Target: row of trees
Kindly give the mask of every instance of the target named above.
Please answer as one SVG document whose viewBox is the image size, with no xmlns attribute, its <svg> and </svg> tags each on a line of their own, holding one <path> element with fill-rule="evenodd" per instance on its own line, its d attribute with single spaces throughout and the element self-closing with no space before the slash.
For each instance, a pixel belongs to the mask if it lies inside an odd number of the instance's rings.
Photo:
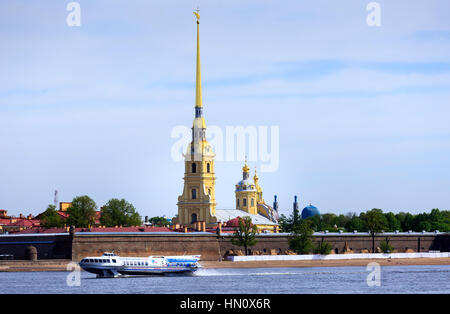
<svg viewBox="0 0 450 314">
<path fill-rule="evenodd" d="M 418 232 L 425 231 L 431 232 L 437 230 L 445 232 L 450 232 L 450 211 L 441 211 L 438 209 L 434 209 L 429 213 L 425 213 L 414 215 L 410 213 L 401 212 L 397 214 L 391 212 L 385 213 L 380 209 L 372 209 L 371 211 L 363 212 L 358 215 L 355 213 L 349 213 L 345 215 L 326 214 L 309 217 L 307 220 L 311 221 L 311 228 L 315 231 L 335 231 L 342 230 L 348 232 L 352 232 L 355 230 L 363 232 L 370 232 L 367 222 L 368 218 L 375 216 L 379 221 L 384 231 L 389 232 L 394 232 L 397 230 L 401 232 L 406 232 L 410 230 Z M 294 212 L 289 218 L 281 214 L 280 221 L 280 227 L 282 232 L 292 232 L 294 227 L 300 220 L 297 213 Z M 367 215 L 372 212 L 371 216 L 367 217 Z"/>
<path fill-rule="evenodd" d="M 360 231 L 369 232 L 372 238 L 372 252 L 375 253 L 375 234 L 386 231 L 407 231 L 411 230 L 416 231 L 431 231 L 438 230 L 447 232 L 450 231 L 450 211 L 439 211 L 439 209 L 433 209 L 430 214 L 425 213 L 416 215 L 405 213 L 394 214 L 390 212 L 385 214 L 381 209 L 373 209 L 357 216 L 356 214 L 342 215 L 337 216 L 333 214 L 316 215 L 303 220 L 299 220 L 295 212 L 288 218 L 282 215 L 280 222 L 280 227 L 283 232 L 292 232 L 289 241 L 290 248 L 299 254 L 307 254 L 311 252 L 322 254 L 328 254 L 331 249 L 331 244 L 321 241 L 314 249 L 311 237 L 314 231 L 322 231 L 326 230 L 335 231 L 339 230 L 350 231 L 356 230 Z M 392 247 L 387 239 L 381 242 L 381 249 L 385 252 L 392 251 Z"/>
<path fill-rule="evenodd" d="M 44 213 L 41 214 L 41 224 L 44 228 L 61 227 L 65 225 L 79 227 L 87 227 L 95 225 L 97 206 L 95 202 L 88 196 L 78 196 L 73 199 L 71 205 L 67 210 L 68 218 L 65 220 L 62 219 L 54 205 L 49 205 Z M 140 216 L 133 205 L 124 199 L 117 199 L 113 198 L 100 208 L 100 224 L 107 227 L 120 226 L 135 226 L 143 224 Z"/>
</svg>

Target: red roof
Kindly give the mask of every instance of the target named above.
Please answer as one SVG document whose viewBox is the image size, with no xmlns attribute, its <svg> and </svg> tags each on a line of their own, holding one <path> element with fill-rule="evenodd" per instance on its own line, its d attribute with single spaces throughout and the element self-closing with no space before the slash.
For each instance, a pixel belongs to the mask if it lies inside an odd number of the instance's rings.
<svg viewBox="0 0 450 314">
<path fill-rule="evenodd" d="M 33 219 L 19 218 L 12 218 L 17 221 L 11 223 L 11 219 L 0 219 L 0 224 L 8 226 L 19 226 L 28 227 L 39 226 L 40 222 L 40 220 Z"/>
<path fill-rule="evenodd" d="M 239 227 L 239 219 L 242 218 L 238 216 L 238 217 L 231 219 L 230 220 L 226 222 L 226 227 Z"/>
<path fill-rule="evenodd" d="M 57 214 L 61 216 L 61 218 L 66 219 L 70 216 L 69 215 L 67 212 L 61 211 L 57 211 Z"/>
</svg>

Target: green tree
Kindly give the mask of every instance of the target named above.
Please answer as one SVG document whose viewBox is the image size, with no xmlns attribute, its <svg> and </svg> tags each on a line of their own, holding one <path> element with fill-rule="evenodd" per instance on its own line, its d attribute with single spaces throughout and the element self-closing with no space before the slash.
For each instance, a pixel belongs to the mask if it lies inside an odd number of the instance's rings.
<svg viewBox="0 0 450 314">
<path fill-rule="evenodd" d="M 405 232 L 410 230 L 414 230 L 413 226 L 414 222 L 414 217 L 412 214 L 403 212 L 400 212 L 400 213 L 396 215 L 396 217 L 400 223 L 401 226 L 401 230 L 399 231 Z"/>
<path fill-rule="evenodd" d="M 386 231 L 390 231 L 393 232 L 401 229 L 401 225 L 400 222 L 395 215 L 391 212 L 384 214 L 386 219 L 387 224 L 386 229 L 387 227 Z"/>
<path fill-rule="evenodd" d="M 126 227 L 131 226 L 140 226 L 142 223 L 141 217 L 136 211 L 135 207 L 124 199 L 117 199 L 113 198 L 108 201 L 101 209 L 101 216 L 100 221 L 102 225 L 109 227 L 118 226 L 122 226 Z"/>
<path fill-rule="evenodd" d="M 292 223 L 291 219 L 290 219 L 283 214 L 281 214 L 278 220 L 278 221 L 280 228 L 280 232 L 291 232 L 292 230 Z"/>
<path fill-rule="evenodd" d="M 64 224 L 61 218 L 58 214 L 55 205 L 48 205 L 47 209 L 40 216 L 41 226 L 45 228 L 58 228 L 63 226 Z"/>
<path fill-rule="evenodd" d="M 359 231 L 365 231 L 365 228 L 363 220 L 358 216 L 357 217 L 356 213 L 348 213 L 347 216 L 349 219 L 344 226 L 345 230 L 349 232 L 352 232 L 356 230 Z"/>
<path fill-rule="evenodd" d="M 68 207 L 67 212 L 69 216 L 66 221 L 68 225 L 78 227 L 89 227 L 95 224 L 95 214 L 97 207 L 96 203 L 88 196 L 78 196 L 73 199 L 71 205 Z"/>
<path fill-rule="evenodd" d="M 245 255 L 249 254 L 248 253 L 248 247 L 253 246 L 257 243 L 256 237 L 257 229 L 256 225 L 252 224 L 251 217 L 247 216 L 239 217 L 239 227 L 234 233 L 231 239 L 232 245 L 243 246 L 245 251 Z"/>
<path fill-rule="evenodd" d="M 290 249 L 294 251 L 298 254 L 307 254 L 311 252 L 313 248 L 311 237 L 313 233 L 313 229 L 311 227 L 311 220 L 301 220 L 300 223 L 294 226 L 292 234 L 290 236 L 288 241 Z"/>
<path fill-rule="evenodd" d="M 363 220 L 366 228 L 372 237 L 372 253 L 375 253 L 375 234 L 381 232 L 386 229 L 387 223 L 386 217 L 383 214 L 382 210 L 375 208 L 370 211 L 366 212 L 363 216 Z"/>
<path fill-rule="evenodd" d="M 393 250 L 394 249 L 392 245 L 390 244 L 389 239 L 387 236 L 386 239 L 380 242 L 380 249 L 381 249 L 383 253 L 391 253 Z"/>
<path fill-rule="evenodd" d="M 155 216 L 155 217 L 150 218 L 149 221 L 152 225 L 153 226 L 162 227 L 166 226 L 170 224 L 170 221 L 164 217 Z"/>
<path fill-rule="evenodd" d="M 332 245 L 328 242 L 327 242 L 322 239 L 320 242 L 318 242 L 314 250 L 315 253 L 317 254 L 326 255 L 330 253 L 332 249 Z"/>
</svg>

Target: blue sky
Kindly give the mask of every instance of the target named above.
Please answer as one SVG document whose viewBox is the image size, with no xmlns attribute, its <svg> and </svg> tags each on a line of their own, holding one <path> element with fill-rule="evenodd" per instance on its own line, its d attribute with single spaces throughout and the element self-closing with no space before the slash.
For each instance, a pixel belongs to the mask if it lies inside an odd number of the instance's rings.
<svg viewBox="0 0 450 314">
<path fill-rule="evenodd" d="M 342 213 L 363 211 L 376 207 L 388 211 L 424 212 L 433 208 L 450 209 L 450 29 L 448 1 L 381 1 L 381 27 L 368 27 L 366 21 L 368 0 L 330 1 L 168 1 L 80 0 L 82 26 L 69 28 L 66 23 L 68 1 L 4 1 L 0 4 L 0 207 L 12 213 L 37 214 L 52 203 L 54 189 L 59 190 L 59 201 L 69 201 L 77 195 L 90 195 L 100 207 L 113 197 L 124 198 L 133 203 L 142 216 L 175 215 L 178 195 L 182 192 L 184 165 L 171 159 L 172 129 L 178 125 L 190 126 L 194 115 L 195 85 L 195 24 L 192 12 L 199 4 L 201 17 L 201 53 L 204 113 L 207 126 L 280 126 L 280 164 L 277 171 L 259 174 L 266 201 L 271 204 L 274 194 L 278 195 L 281 213 L 290 214 L 294 195 L 298 195 L 302 207 L 310 201 L 322 212 Z M 216 162 L 216 196 L 219 208 L 234 208 L 234 183 L 241 179 L 242 162 Z M 257 161 L 249 165 L 261 167 Z"/>
</svg>

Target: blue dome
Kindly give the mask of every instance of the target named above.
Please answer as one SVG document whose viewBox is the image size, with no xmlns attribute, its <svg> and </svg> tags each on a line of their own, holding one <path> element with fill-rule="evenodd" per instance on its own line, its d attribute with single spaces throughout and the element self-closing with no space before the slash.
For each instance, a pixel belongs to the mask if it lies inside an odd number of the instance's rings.
<svg viewBox="0 0 450 314">
<path fill-rule="evenodd" d="M 316 207 L 312 205 L 309 205 L 302 210 L 302 215 L 301 213 L 302 219 L 305 219 L 315 215 L 320 215 L 320 213 Z"/>
</svg>

